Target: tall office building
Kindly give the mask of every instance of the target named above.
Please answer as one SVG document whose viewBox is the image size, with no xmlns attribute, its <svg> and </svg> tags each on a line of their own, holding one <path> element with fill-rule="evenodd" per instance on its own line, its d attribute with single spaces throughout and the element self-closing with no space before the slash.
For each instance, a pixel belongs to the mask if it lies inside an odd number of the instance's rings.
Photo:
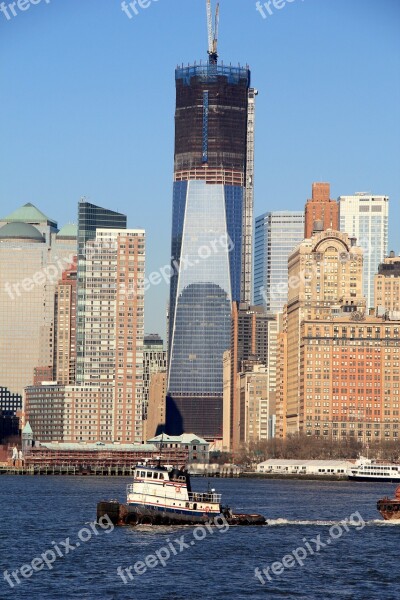
<svg viewBox="0 0 400 600">
<path fill-rule="evenodd" d="M 33 384 L 35 367 L 53 367 L 54 327 L 54 291 L 63 271 L 70 263 L 76 253 L 76 227 L 69 225 L 59 231 L 56 222 L 49 218 L 29 202 L 0 221 L 0 386 L 7 388 L 11 395 L 22 395 L 25 386 Z"/>
<path fill-rule="evenodd" d="M 55 383 L 38 386 L 26 387 L 26 411 L 36 438 L 43 441 L 96 442 L 141 443 L 142 437 L 144 302 L 145 248 L 145 234 L 143 230 L 118 229 L 96 229 L 95 238 L 85 242 L 85 265 L 84 276 L 80 285 L 82 289 L 80 310 L 83 345 L 81 356 L 81 380 L 75 384 L 63 386 Z"/>
<path fill-rule="evenodd" d="M 54 327 L 55 331 L 54 352 L 54 362 L 53 375 L 52 379 L 63 385 L 73 384 L 75 382 L 76 368 L 76 316 L 77 294 L 77 261 L 75 256 L 70 266 L 63 272 L 56 289 L 55 298 L 55 312 Z M 50 379 L 45 377 L 45 381 Z"/>
<path fill-rule="evenodd" d="M 254 137 L 254 107 L 256 91 L 250 87 L 250 72 L 248 68 L 218 65 L 216 52 L 209 49 L 210 59 L 209 64 L 176 68 L 175 156 L 172 237 L 172 275 L 170 292 L 168 397 L 167 402 L 167 427 L 170 434 L 194 431 L 207 439 L 222 438 L 223 354 L 230 344 L 231 301 L 250 300 L 251 282 Z"/>
<path fill-rule="evenodd" d="M 240 372 L 251 370 L 254 361 L 265 366 L 266 370 L 263 377 L 268 379 L 268 394 L 263 396 L 263 401 L 274 403 L 275 398 L 277 339 L 277 322 L 275 316 L 266 314 L 261 306 L 251 306 L 244 304 L 234 303 L 232 309 L 231 339 L 230 350 L 224 353 L 223 395 L 224 399 L 223 422 L 223 450 L 237 450 L 242 442 L 246 441 L 243 437 L 240 398 L 238 384 Z M 260 439 L 266 439 L 268 435 L 268 415 L 264 418 L 266 414 L 262 406 L 262 418 L 259 425 L 259 431 Z"/>
<path fill-rule="evenodd" d="M 76 379 L 78 383 L 83 380 L 84 358 L 85 343 L 83 321 L 83 310 L 85 303 L 85 284 L 86 259 L 88 256 L 88 249 L 86 246 L 87 242 L 96 238 L 96 229 L 126 229 L 127 225 L 127 216 L 92 204 L 81 199 L 78 206 L 78 268 L 77 279 L 78 283 L 77 287 L 78 293 L 77 316 L 77 334 L 76 338 L 77 352 Z M 96 247 L 91 247 L 89 252 L 96 251 Z"/>
<path fill-rule="evenodd" d="M 144 422 L 144 435 L 143 437 L 145 441 L 163 432 L 165 428 L 166 410 L 166 388 L 167 372 L 157 372 L 152 374 L 150 382 L 149 389 L 146 420 Z"/>
<path fill-rule="evenodd" d="M 270 380 L 268 370 L 261 362 L 256 360 L 246 361 L 237 377 L 236 384 L 236 392 L 238 399 L 239 411 L 238 434 L 238 439 L 241 445 L 268 439 L 274 437 L 274 433 L 270 426 L 272 420 L 275 416 L 275 401 L 271 399 L 270 388 Z"/>
<path fill-rule="evenodd" d="M 0 387 L 0 411 L 5 415 L 16 415 L 16 413 L 22 409 L 22 396 L 18 394 L 11 394 L 8 388 Z"/>
<path fill-rule="evenodd" d="M 338 203 L 334 200 L 330 199 L 330 183 L 316 182 L 312 184 L 312 198 L 307 201 L 305 207 L 305 219 L 304 238 L 308 239 L 313 235 L 315 222 L 321 222 L 323 231 L 327 229 L 339 230 L 339 210 Z"/>
<path fill-rule="evenodd" d="M 380 312 L 385 311 L 400 311 L 400 256 L 396 256 L 394 251 L 391 251 L 389 256 L 384 259 L 383 263 L 379 265 L 378 273 L 375 276 L 375 306 Z"/>
<path fill-rule="evenodd" d="M 289 258 L 289 277 L 297 281 L 297 285 L 289 288 L 286 326 L 287 343 L 285 373 L 283 377 L 286 381 L 286 394 L 284 411 L 285 427 L 278 426 L 278 430 L 286 429 L 288 434 L 304 430 L 305 402 L 315 400 L 328 402 L 331 391 L 328 372 L 321 368 L 331 366 L 325 362 L 330 356 L 325 348 L 324 335 L 329 333 L 327 327 L 335 317 L 348 316 L 360 319 L 365 318 L 365 300 L 362 294 L 361 276 L 363 265 L 363 252 L 347 234 L 327 229 L 302 242 L 293 252 Z M 308 321 L 320 321 L 318 346 L 320 346 L 317 358 L 321 361 L 317 365 L 310 363 L 304 371 L 306 349 L 302 331 L 307 330 Z M 317 396 L 311 398 L 307 379 L 313 379 L 316 365 L 319 373 L 314 377 Z"/>
<path fill-rule="evenodd" d="M 378 196 L 367 193 L 358 193 L 352 196 L 339 196 L 340 230 L 357 239 L 357 245 L 362 247 L 364 251 L 363 286 L 363 293 L 367 301 L 367 307 L 371 308 L 375 306 L 374 293 L 374 277 L 388 252 L 388 230 L 389 198 L 385 196 Z"/>
<path fill-rule="evenodd" d="M 294 249 L 304 238 L 305 217 L 303 212 L 295 211 L 273 211 L 264 214 L 256 218 L 255 229 L 254 274 L 254 305 L 263 306 L 266 312 L 275 314 L 282 311 L 283 307 L 287 301 L 288 293 L 288 257 Z"/>
<path fill-rule="evenodd" d="M 81 308 L 84 344 L 82 378 L 81 382 L 90 385 L 115 385 L 115 392 L 113 434 L 116 441 L 140 442 L 142 431 L 143 357 L 144 319 L 145 236 L 144 230 L 118 229 L 97 229 L 95 239 L 86 242 L 86 249 L 84 287 L 84 304 Z"/>
<path fill-rule="evenodd" d="M 154 374 L 162 372 L 166 372 L 167 364 L 167 354 L 164 348 L 164 344 L 162 338 L 157 334 L 149 334 L 144 336 L 143 353 L 143 419 L 147 420 L 147 409 L 149 401 L 150 387 L 151 379 Z"/>
</svg>

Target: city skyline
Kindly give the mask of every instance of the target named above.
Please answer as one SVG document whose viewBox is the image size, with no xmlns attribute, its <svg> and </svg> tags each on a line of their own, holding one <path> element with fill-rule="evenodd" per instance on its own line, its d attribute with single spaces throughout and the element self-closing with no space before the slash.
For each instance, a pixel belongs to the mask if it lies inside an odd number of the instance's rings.
<svg viewBox="0 0 400 600">
<path fill-rule="evenodd" d="M 90 203 L 112 207 L 128 215 L 131 225 L 148 230 L 148 274 L 169 263 L 171 160 L 173 125 L 173 70 L 177 62 L 203 58 L 206 32 L 203 1 L 190 3 L 156 3 L 137 16 L 137 21 L 127 19 L 117 7 L 103 5 L 95 11 L 81 6 L 78 21 L 73 7 L 40 6 L 10 21 L 0 21 L 3 42 L 8 45 L 1 73 L 14 91 L 6 94 L 1 126 L 10 151 L 3 164 L 8 176 L 0 183 L 0 202 L 6 215 L 24 202 L 32 202 L 51 216 L 56 212 L 59 222 L 76 221 L 76 201 L 86 194 Z M 274 210 L 302 210 L 312 181 L 330 181 L 332 198 L 365 190 L 391 197 L 391 221 L 389 247 L 399 254 L 399 242 L 395 237 L 399 215 L 400 180 L 395 168 L 399 135 L 399 84 L 393 73 L 399 72 L 399 41 L 394 35 L 399 7 L 389 1 L 378 12 L 374 3 L 364 2 L 362 10 L 353 2 L 318 5 L 313 1 L 289 4 L 264 22 L 251 2 L 245 10 L 241 1 L 221 2 L 220 58 L 250 63 L 259 93 L 257 101 L 255 193 L 255 215 Z M 163 283 L 147 290 L 146 331 L 157 331 L 165 338 L 165 311 L 169 287 Z M 71 22 L 87 40 L 91 50 L 85 60 L 77 49 L 71 49 L 65 25 Z M 148 69 L 133 57 L 156 28 L 159 37 L 147 51 Z M 109 36 L 110 22 L 120 38 L 104 52 L 99 40 Z M 146 81 L 146 107 L 144 111 L 134 81 Z M 26 104 L 27 90 L 23 75 L 29 69 L 36 81 L 29 89 L 30 102 Z M 370 39 L 368 46 L 351 43 L 353 32 Z M 326 38 L 333 38 L 340 29 L 341 46 L 325 43 Z M 164 103 L 156 103 L 158 85 L 166 91 Z M 25 149 L 40 144 L 41 152 L 25 154 Z M 59 110 L 67 100 L 70 109 L 59 119 Z M 156 67 L 160 74 L 157 85 L 149 75 Z M 149 175 L 156 161 L 159 175 L 156 179 Z M 377 154 L 375 141 L 385 146 L 385 152 Z M 313 132 L 323 127 L 324 138 L 316 138 Z M 86 75 L 89 71 L 92 85 L 88 87 Z M 58 63 L 66 67 L 61 70 L 52 68 Z M 58 51 L 51 32 L 57 35 Z M 181 25 L 190 17 L 190 27 Z M 154 145 L 158 129 L 162 135 Z M 100 132 L 100 122 L 108 124 Z M 27 141 L 22 146 L 22 131 Z M 368 95 L 358 93 L 368 88 Z M 155 209 L 161 218 L 154 219 Z M 50 57 L 48 45 L 54 49 Z"/>
<path fill-rule="evenodd" d="M 5 531 L 0 563 L 0 599 L 25 597 L 33 600 L 139 597 L 143 600 L 230 598 L 300 597 L 312 600 L 345 597 L 393 599 L 400 588 L 396 571 L 398 553 L 386 527 L 400 518 L 400 75 L 400 0 L 80 0 L 0 0 L 1 161 L 0 192 L 0 471 Z"/>
</svg>

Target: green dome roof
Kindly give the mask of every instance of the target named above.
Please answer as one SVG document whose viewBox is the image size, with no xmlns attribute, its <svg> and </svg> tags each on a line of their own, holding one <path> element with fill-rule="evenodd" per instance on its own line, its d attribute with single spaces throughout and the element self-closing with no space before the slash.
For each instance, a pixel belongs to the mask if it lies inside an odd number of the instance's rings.
<svg viewBox="0 0 400 600">
<path fill-rule="evenodd" d="M 36 223 L 34 224 L 45 223 L 50 224 L 56 227 L 57 223 L 53 220 L 48 217 L 35 206 L 31 203 L 27 203 L 19 208 L 9 215 L 1 219 L 0 220 L 8 222 L 15 222 Z"/>
<path fill-rule="evenodd" d="M 27 223 L 19 222 L 13 222 L 7 224 L 0 228 L 0 240 L 23 239 L 36 242 L 43 242 L 45 241 L 42 235 L 37 228 Z"/>
<path fill-rule="evenodd" d="M 77 229 L 77 225 L 75 224 L 70 223 L 63 226 L 59 232 L 57 234 L 57 238 L 77 238 L 78 231 Z"/>
</svg>

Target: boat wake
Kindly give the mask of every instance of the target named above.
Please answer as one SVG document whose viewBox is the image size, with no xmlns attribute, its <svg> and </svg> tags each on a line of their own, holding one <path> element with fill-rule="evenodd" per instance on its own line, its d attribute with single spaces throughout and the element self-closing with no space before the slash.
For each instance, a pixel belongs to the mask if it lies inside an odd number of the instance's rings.
<svg viewBox="0 0 400 600">
<path fill-rule="evenodd" d="M 330 527 L 336 525 L 341 525 L 344 521 L 336 520 L 293 520 L 281 518 L 277 519 L 267 519 L 268 526 L 313 526 Z M 375 519 L 364 522 L 366 526 L 400 526 L 400 519 L 396 520 L 386 521 L 382 519 Z M 359 521 L 352 523 L 348 521 L 348 526 L 360 527 L 360 523 Z"/>
<path fill-rule="evenodd" d="M 399 526 L 400 524 L 400 519 L 385 520 L 381 519 L 377 519 L 375 520 L 369 521 L 366 523 L 367 525 L 386 526 Z"/>
</svg>

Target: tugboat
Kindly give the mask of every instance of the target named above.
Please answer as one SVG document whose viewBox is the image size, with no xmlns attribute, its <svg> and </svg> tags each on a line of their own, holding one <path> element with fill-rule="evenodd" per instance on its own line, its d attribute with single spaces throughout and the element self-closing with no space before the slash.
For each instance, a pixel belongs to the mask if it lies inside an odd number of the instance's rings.
<svg viewBox="0 0 400 600">
<path fill-rule="evenodd" d="M 391 499 L 386 497 L 377 501 L 377 509 L 385 520 L 400 520 L 400 484 L 395 491 L 395 498 Z"/>
<path fill-rule="evenodd" d="M 97 520 L 107 515 L 115 525 L 177 525 L 188 524 L 193 525 L 209 522 L 219 517 L 224 517 L 230 525 L 266 525 L 266 519 L 262 515 L 254 514 L 234 514 L 229 507 L 221 505 L 221 495 L 209 488 L 206 492 L 192 492 L 189 473 L 185 469 L 169 468 L 160 464 L 156 466 L 136 465 L 133 483 L 127 486 L 127 504 L 121 504 L 117 501 L 103 501 L 97 504 Z"/>
</svg>

